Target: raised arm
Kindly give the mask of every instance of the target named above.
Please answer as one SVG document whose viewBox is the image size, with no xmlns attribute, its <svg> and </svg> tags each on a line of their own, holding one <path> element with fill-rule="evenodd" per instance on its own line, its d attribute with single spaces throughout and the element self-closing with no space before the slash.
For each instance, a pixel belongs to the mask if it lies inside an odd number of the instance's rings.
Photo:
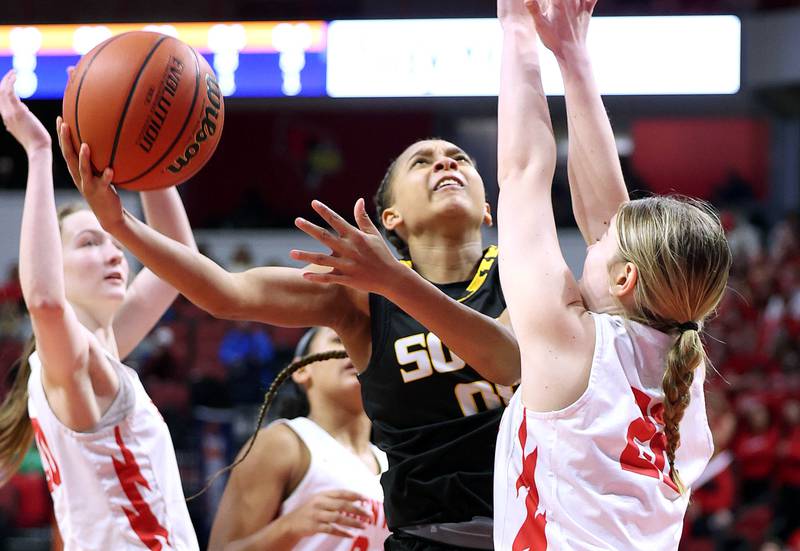
<svg viewBox="0 0 800 551">
<path fill-rule="evenodd" d="M 298 227 L 332 250 L 332 254 L 292 251 L 294 259 L 332 268 L 330 273 L 306 273 L 306 279 L 322 283 L 337 283 L 357 290 L 381 294 L 413 317 L 442 340 L 448 348 L 489 381 L 505 385 L 516 383 L 520 375 L 519 349 L 506 315 L 494 319 L 452 299 L 418 274 L 395 259 L 383 238 L 366 213 L 363 199 L 359 199 L 353 209 L 357 228 L 322 203 L 316 201 L 311 205 L 336 232 L 330 232 L 301 218 L 297 220 Z"/>
<path fill-rule="evenodd" d="M 558 62 L 564 83 L 569 135 L 568 172 L 574 215 L 580 230 L 587 244 L 596 243 L 608 228 L 608 224 L 620 205 L 629 199 L 623 177 L 613 132 L 593 72 L 586 42 L 590 19 L 597 0 L 555 1 L 546 15 L 532 9 L 538 32 L 545 46 L 553 52 Z"/>
<path fill-rule="evenodd" d="M 527 406 L 542 410 L 555 410 L 572 403 L 586 385 L 580 371 L 588 351 L 575 344 L 587 342 L 586 333 L 589 329 L 581 303 L 579 289 L 561 253 L 552 209 L 551 192 L 556 154 L 546 97 L 542 87 L 536 34 L 533 22 L 520 0 L 498 0 L 498 11 L 503 29 L 503 50 L 498 117 L 498 173 L 500 192 L 498 209 L 501 277 L 511 319 L 519 344 L 522 361 L 522 394 Z M 538 4 L 529 4 L 529 8 L 539 9 Z"/>
<path fill-rule="evenodd" d="M 302 326 L 325 325 L 341 331 L 344 339 L 351 333 L 349 325 L 360 314 L 358 298 L 336 286 L 321 285 L 305 280 L 300 269 L 274 267 L 258 268 L 241 273 L 230 273 L 195 249 L 165 236 L 137 219 L 123 208 L 111 183 L 113 176 L 110 169 L 106 169 L 100 178 L 92 175 L 89 146 L 82 144 L 79 156 L 73 150 L 67 125 L 62 123 L 59 134 L 59 142 L 74 181 L 104 228 L 113 235 L 135 256 L 156 275 L 166 281 L 195 304 L 217 318 L 243 319 L 284 326 Z"/>
<path fill-rule="evenodd" d="M 88 336 L 66 299 L 64 280 L 61 237 L 57 218 L 52 176 L 52 148 L 50 136 L 42 125 L 14 93 L 15 74 L 10 70 L 0 82 L 0 114 L 7 129 L 25 149 L 28 161 L 28 173 L 21 229 L 19 272 L 23 296 L 30 314 L 39 353 L 46 368 L 45 376 L 49 382 L 60 385 L 72 381 L 75 371 L 87 365 L 88 349 Z"/>
<path fill-rule="evenodd" d="M 129 288 L 126 299 L 114 321 L 114 328 L 120 355 L 123 358 L 136 347 L 158 321 L 177 296 L 178 292 L 173 286 L 157 276 L 147 267 L 139 272 Z M 163 190 L 141 192 L 141 198 L 146 220 L 152 228 L 193 250 L 198 250 L 180 197 L 175 187 Z"/>
</svg>

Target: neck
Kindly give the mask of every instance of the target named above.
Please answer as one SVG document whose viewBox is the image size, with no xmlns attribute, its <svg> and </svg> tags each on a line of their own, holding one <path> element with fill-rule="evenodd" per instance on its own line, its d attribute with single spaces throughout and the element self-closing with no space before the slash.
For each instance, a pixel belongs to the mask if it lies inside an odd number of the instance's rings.
<svg viewBox="0 0 800 551">
<path fill-rule="evenodd" d="M 113 314 L 103 315 L 98 316 L 97 313 L 91 313 L 87 310 L 74 305 L 73 308 L 80 323 L 94 335 L 105 349 L 117 358 L 119 356 L 112 324 Z"/>
<path fill-rule="evenodd" d="M 343 408 L 340 404 L 334 405 L 320 401 L 313 404 L 309 418 L 322 428 L 343 445 L 358 455 L 369 451 L 369 441 L 371 425 L 366 415 L 361 408 L 356 408 L 355 413 Z"/>
<path fill-rule="evenodd" d="M 443 235 L 426 235 L 410 237 L 408 242 L 410 254 L 415 270 L 426 279 L 434 283 L 442 284 L 466 281 L 472 277 L 483 254 L 483 245 L 479 228 L 471 235 L 465 239 L 463 234 L 456 237 Z"/>
</svg>

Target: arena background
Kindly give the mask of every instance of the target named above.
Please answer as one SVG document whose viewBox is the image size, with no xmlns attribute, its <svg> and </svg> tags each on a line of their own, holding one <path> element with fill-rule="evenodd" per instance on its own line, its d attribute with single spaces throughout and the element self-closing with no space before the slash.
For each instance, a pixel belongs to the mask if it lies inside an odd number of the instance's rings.
<svg viewBox="0 0 800 551">
<path fill-rule="evenodd" d="M 460 144 L 476 158 L 491 202 L 496 205 L 496 81 L 493 22 L 495 3 L 489 0 L 356 0 L 100 1 L 66 2 L 34 0 L 0 6 L 0 72 L 14 66 L 27 75 L 25 95 L 34 94 L 28 104 L 51 130 L 59 111 L 64 67 L 78 59 L 79 50 L 117 23 L 164 24 L 206 32 L 201 52 L 229 77 L 226 122 L 220 147 L 203 172 L 180 188 L 201 248 L 221 264 L 237 271 L 256 265 L 290 265 L 289 248 L 312 245 L 291 227 L 294 216 L 314 216 L 308 202 L 316 197 L 347 214 L 358 197 L 371 198 L 390 160 L 416 139 L 436 135 Z M 595 53 L 598 78 L 615 93 L 605 96 L 630 189 L 638 193 L 671 191 L 704 197 L 721 209 L 735 259 L 728 295 L 709 329 L 708 348 L 717 371 L 708 378 L 708 409 L 718 451 L 687 513 L 682 550 L 800 550 L 800 150 L 800 3 L 793 0 L 598 0 L 596 28 L 607 17 L 736 15 L 718 20 L 667 19 L 664 33 L 652 33 L 643 45 L 642 20 L 627 20 L 630 33 Z M 148 339 L 129 357 L 171 428 L 187 496 L 199 488 L 210 473 L 225 465 L 250 433 L 265 385 L 288 360 L 302 330 L 216 320 L 180 298 Z M 16 275 L 19 227 L 26 172 L 24 152 L 7 133 L 0 131 L 0 374 L 5 375 L 30 333 Z M 50 499 L 36 453 L 30 454 L 19 474 L 0 491 L 0 550 L 52 549 Z M 565 102 L 553 87 L 548 89 L 560 155 L 554 190 L 562 246 L 574 271 L 580 272 L 584 247 L 572 220 L 566 178 Z M 225 482 L 221 480 L 189 508 L 203 546 Z M 89 35 L 67 48 L 50 41 L 52 24 L 75 25 Z M 384 27 L 392 39 L 369 45 L 373 20 L 439 19 Z M 55 181 L 60 202 L 76 197 L 61 158 L 56 156 Z M 248 43 L 254 29 L 272 33 Z M 736 32 L 723 38 L 715 21 Z M 359 44 L 351 40 L 361 29 L 366 31 Z M 124 199 L 136 211 L 136 196 Z"/>
</svg>

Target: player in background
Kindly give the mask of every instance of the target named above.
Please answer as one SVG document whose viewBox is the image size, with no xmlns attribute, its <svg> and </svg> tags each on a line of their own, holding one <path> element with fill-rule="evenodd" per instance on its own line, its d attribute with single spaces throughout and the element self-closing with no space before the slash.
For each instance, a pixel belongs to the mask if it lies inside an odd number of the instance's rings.
<svg viewBox="0 0 800 551">
<path fill-rule="evenodd" d="M 65 550 L 104 549 L 160 549 L 197 550 L 198 545 L 184 498 L 170 432 L 133 371 L 120 362 L 142 340 L 177 296 L 177 291 L 144 268 L 128 286 L 129 267 L 120 246 L 101 226 L 88 207 L 70 204 L 56 211 L 52 177 L 52 149 L 50 135 L 14 92 L 15 73 L 11 70 L 0 82 L 0 114 L 7 129 L 26 150 L 29 167 L 22 222 L 19 267 L 24 300 L 30 314 L 35 338 L 19 362 L 13 386 L 0 409 L 0 472 L 6 481 L 14 472 L 33 439 L 42 458 Z M 141 194 L 145 215 L 154 227 L 194 250 L 195 244 L 180 198 L 174 189 Z M 107 169 L 101 178 L 108 183 L 113 174 Z"/>
<path fill-rule="evenodd" d="M 281 390 L 269 416 L 278 419 L 262 430 L 248 456 L 231 473 L 212 529 L 209 550 L 239 551 L 269 549 L 321 551 L 381 550 L 389 533 L 383 512 L 383 494 L 379 479 L 386 466 L 386 455 L 369 442 L 371 424 L 364 413 L 356 371 L 348 358 L 337 358 L 332 352 L 343 351 L 341 340 L 330 328 L 310 329 L 298 343 L 293 366 L 301 364 Z"/>
</svg>

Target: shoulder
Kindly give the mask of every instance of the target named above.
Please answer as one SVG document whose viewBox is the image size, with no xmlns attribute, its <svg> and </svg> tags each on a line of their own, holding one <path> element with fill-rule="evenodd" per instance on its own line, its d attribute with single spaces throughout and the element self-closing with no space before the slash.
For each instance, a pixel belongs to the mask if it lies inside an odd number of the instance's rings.
<svg viewBox="0 0 800 551">
<path fill-rule="evenodd" d="M 289 464 L 297 460 L 305 447 L 298 435 L 284 422 L 274 422 L 261 430 L 254 436 L 255 440 L 249 453 L 240 465 L 242 471 L 255 470 L 262 471 L 266 463 L 276 468 L 282 464 Z M 249 445 L 249 441 L 243 447 L 239 455 L 241 459 Z M 279 449 L 281 453 L 274 453 Z"/>
</svg>

